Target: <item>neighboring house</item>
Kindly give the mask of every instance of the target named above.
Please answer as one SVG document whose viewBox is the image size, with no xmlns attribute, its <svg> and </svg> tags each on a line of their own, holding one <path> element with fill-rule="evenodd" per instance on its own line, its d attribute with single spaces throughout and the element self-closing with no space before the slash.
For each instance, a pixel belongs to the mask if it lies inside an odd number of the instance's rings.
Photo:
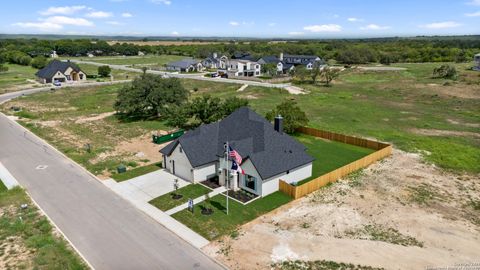
<svg viewBox="0 0 480 270">
<path fill-rule="evenodd" d="M 256 61 L 255 57 L 253 57 L 250 53 L 244 52 L 235 52 L 232 56 L 231 58 L 233 59 L 242 60 Z"/>
<path fill-rule="evenodd" d="M 235 76 L 252 77 L 260 76 L 261 74 L 261 66 L 258 62 L 247 60 L 241 60 L 233 59 L 229 61 L 228 60 L 227 69 L 227 73 L 231 74 Z"/>
<path fill-rule="evenodd" d="M 138 56 L 145 56 L 145 53 L 141 51 L 138 51 L 137 55 L 138 53 Z"/>
<path fill-rule="evenodd" d="M 273 56 L 265 56 L 258 60 L 259 64 L 276 64 L 278 72 L 285 74 L 292 70 L 297 66 L 302 65 L 307 69 L 311 70 L 316 66 L 320 67 L 326 64 L 320 57 L 312 55 L 293 55 L 285 54 L 281 53 L 279 57 Z"/>
<path fill-rule="evenodd" d="M 265 196 L 278 190 L 280 178 L 289 183 L 300 181 L 312 176 L 312 163 L 314 158 L 307 154 L 305 146 L 282 131 L 282 117 L 275 118 L 275 126 L 259 115 L 246 107 L 242 107 L 231 114 L 221 121 L 203 125 L 186 133 L 159 151 L 163 154 L 163 166 L 171 173 L 191 182 L 195 183 L 210 179 L 218 179 L 219 185 L 225 185 L 228 169 L 230 188 L 235 190 L 242 189 L 260 196 Z M 226 167 L 224 146 L 226 142 L 242 156 L 243 160 L 241 166 L 245 174 L 238 174 L 230 172 L 231 162 Z"/>
<path fill-rule="evenodd" d="M 480 52 L 478 55 L 477 53 L 474 57 L 474 59 L 475 65 L 473 69 L 479 71 L 480 71 Z"/>
<path fill-rule="evenodd" d="M 168 63 L 165 68 L 170 71 L 187 72 L 203 71 L 204 67 L 200 61 L 193 59 L 184 59 L 182 60 Z"/>
<path fill-rule="evenodd" d="M 288 64 L 282 61 L 276 56 L 270 55 L 272 56 L 265 56 L 259 59 L 258 62 L 259 63 L 263 65 L 266 64 L 272 64 L 276 65 L 278 74 L 279 73 L 284 74 L 290 73 L 289 72 L 294 69 L 294 65 L 292 64 Z"/>
<path fill-rule="evenodd" d="M 205 68 L 216 69 L 221 69 L 226 67 L 228 60 L 229 59 L 225 56 L 218 57 L 218 54 L 216 53 L 212 53 L 212 54 L 203 60 L 202 59 L 202 64 Z"/>
<path fill-rule="evenodd" d="M 69 61 L 64 62 L 57 60 L 53 60 L 45 67 L 39 70 L 36 74 L 38 81 L 42 83 L 52 83 L 56 81 L 63 82 L 84 81 L 88 80 L 86 74 L 75 64 Z"/>
<path fill-rule="evenodd" d="M 58 56 L 55 50 L 54 49 L 50 55 L 51 58 L 58 58 Z"/>
</svg>

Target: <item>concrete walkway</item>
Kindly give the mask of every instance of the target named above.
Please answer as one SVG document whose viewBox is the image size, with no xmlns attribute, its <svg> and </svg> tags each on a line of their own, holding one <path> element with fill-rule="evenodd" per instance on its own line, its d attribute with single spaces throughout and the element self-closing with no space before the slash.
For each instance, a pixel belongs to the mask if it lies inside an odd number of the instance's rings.
<svg viewBox="0 0 480 270">
<path fill-rule="evenodd" d="M 166 211 L 165 214 L 170 215 L 172 215 L 178 212 L 188 208 L 188 202 Z M 210 198 L 226 191 L 226 187 L 222 186 L 215 189 L 209 193 L 207 194 L 211 197 Z M 207 196 L 203 195 L 193 200 L 194 205 L 195 205 L 205 200 Z"/>
<path fill-rule="evenodd" d="M 3 165 L 0 161 L 0 181 L 3 182 L 3 183 L 7 189 L 11 189 L 14 187 L 19 185 L 17 181 Z"/>
<path fill-rule="evenodd" d="M 201 248 L 207 245 L 209 241 L 186 226 L 168 215 L 149 203 L 149 201 L 157 197 L 165 194 L 174 190 L 173 185 L 174 179 L 179 179 L 179 183 L 180 187 L 183 187 L 190 184 L 190 183 L 173 175 L 162 169 L 151 173 L 147 174 L 125 181 L 119 183 L 112 179 L 109 179 L 102 181 L 103 184 L 131 203 L 137 208 L 174 233 L 197 248 Z"/>
</svg>

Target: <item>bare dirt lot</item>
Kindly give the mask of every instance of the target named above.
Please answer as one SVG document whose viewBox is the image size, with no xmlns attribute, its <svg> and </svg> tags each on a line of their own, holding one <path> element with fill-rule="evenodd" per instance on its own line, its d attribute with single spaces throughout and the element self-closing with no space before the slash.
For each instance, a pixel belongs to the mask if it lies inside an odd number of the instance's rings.
<svg viewBox="0 0 480 270">
<path fill-rule="evenodd" d="M 362 171 L 299 200 L 295 201 L 240 228 L 238 237 L 227 236 L 203 248 L 209 254 L 233 269 L 269 269 L 272 263 L 285 260 L 325 260 L 393 269 L 421 269 L 427 266 L 446 266 L 461 263 L 479 262 L 480 255 L 480 175 L 455 175 L 439 169 L 433 165 L 424 163 L 419 155 L 395 150 L 392 156 Z"/>
</svg>

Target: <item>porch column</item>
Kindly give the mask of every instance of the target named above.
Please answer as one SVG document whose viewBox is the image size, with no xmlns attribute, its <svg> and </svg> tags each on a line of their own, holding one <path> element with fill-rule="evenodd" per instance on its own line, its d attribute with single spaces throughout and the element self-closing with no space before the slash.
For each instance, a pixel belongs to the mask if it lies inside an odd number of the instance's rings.
<svg viewBox="0 0 480 270">
<path fill-rule="evenodd" d="M 234 191 L 237 191 L 239 189 L 238 184 L 238 179 L 239 177 L 238 172 L 236 172 L 232 174 L 232 180 L 230 186 Z"/>
</svg>

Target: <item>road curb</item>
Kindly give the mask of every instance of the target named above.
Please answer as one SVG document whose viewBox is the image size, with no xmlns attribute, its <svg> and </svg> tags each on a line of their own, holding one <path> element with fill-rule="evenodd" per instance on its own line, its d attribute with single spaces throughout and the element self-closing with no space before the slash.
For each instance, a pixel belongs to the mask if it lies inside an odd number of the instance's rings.
<svg viewBox="0 0 480 270">
<path fill-rule="evenodd" d="M 9 190 L 19 185 L 18 181 L 15 178 L 1 162 L 0 163 L 0 180 Z"/>
</svg>

